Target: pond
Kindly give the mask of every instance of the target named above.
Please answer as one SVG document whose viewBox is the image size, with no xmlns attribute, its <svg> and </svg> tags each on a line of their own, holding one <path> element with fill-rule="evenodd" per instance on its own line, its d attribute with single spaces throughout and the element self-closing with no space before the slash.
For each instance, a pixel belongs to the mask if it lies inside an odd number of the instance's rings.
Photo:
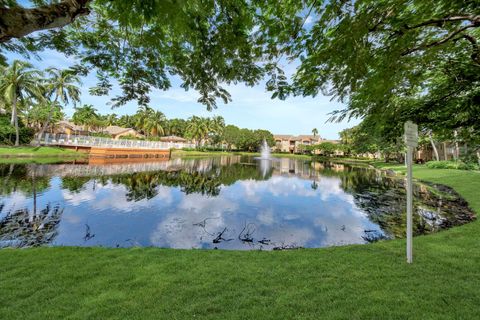
<svg viewBox="0 0 480 320">
<path fill-rule="evenodd" d="M 374 242 L 379 240 L 403 237 L 405 233 L 405 192 L 404 179 L 391 176 L 371 168 L 285 158 L 266 161 L 244 156 L 219 156 L 210 158 L 178 159 L 156 162 L 101 164 L 0 164 L 0 247 L 59 246 L 98 246 L 115 247 L 150 246 L 170 248 L 234 249 L 249 250 L 253 249 L 276 250 L 299 248 L 312 248 Z M 464 200 L 447 187 L 416 183 L 414 190 L 414 235 L 426 234 L 466 223 L 475 218 Z"/>
</svg>

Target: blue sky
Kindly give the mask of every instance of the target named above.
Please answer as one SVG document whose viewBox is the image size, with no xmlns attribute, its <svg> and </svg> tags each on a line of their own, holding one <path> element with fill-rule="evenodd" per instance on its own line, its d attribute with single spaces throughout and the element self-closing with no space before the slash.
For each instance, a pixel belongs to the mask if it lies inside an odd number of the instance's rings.
<svg viewBox="0 0 480 320">
<path fill-rule="evenodd" d="M 329 113 L 334 110 L 343 108 L 342 104 L 322 95 L 313 98 L 295 97 L 283 101 L 270 99 L 271 93 L 265 91 L 264 82 L 254 87 L 239 85 L 226 86 L 232 97 L 232 102 L 225 104 L 218 100 L 218 109 L 208 112 L 204 105 L 197 102 L 199 95 L 194 90 L 186 91 L 179 86 L 181 81 L 177 78 L 172 78 L 172 88 L 167 91 L 154 90 L 151 94 L 151 101 L 150 106 L 161 111 L 169 118 L 187 118 L 193 115 L 206 116 L 220 115 L 225 118 L 226 123 L 249 129 L 266 129 L 275 134 L 311 134 L 312 128 L 317 128 L 321 136 L 328 139 L 336 139 L 340 130 L 356 125 L 358 121 L 335 123 L 326 123 Z M 88 93 L 88 89 L 96 84 L 95 72 L 82 79 L 81 104 L 93 104 L 102 114 L 114 112 L 120 115 L 136 113 L 137 103 L 133 101 L 119 108 L 112 110 L 108 103 L 111 97 L 105 96 L 92 96 Z M 41 61 L 33 58 L 29 61 L 41 70 L 51 66 L 59 68 L 66 68 L 74 63 L 73 59 L 55 51 L 48 50 L 40 54 Z M 288 74 L 294 72 L 295 66 L 294 64 L 284 66 Z M 64 111 L 70 117 L 73 112 L 73 106 L 65 106 Z M 18 59 L 25 59 L 15 54 L 8 54 L 9 60 Z M 119 89 L 115 87 L 111 94 L 115 96 Z"/>
</svg>

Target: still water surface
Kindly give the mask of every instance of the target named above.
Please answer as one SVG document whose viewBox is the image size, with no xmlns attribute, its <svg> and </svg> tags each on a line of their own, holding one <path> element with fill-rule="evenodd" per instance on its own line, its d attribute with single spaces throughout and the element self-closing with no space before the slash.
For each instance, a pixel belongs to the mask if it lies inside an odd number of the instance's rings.
<svg viewBox="0 0 480 320">
<path fill-rule="evenodd" d="M 274 161 L 265 161 L 238 156 L 196 159 L 176 159 L 162 162 L 100 165 L 70 164 L 38 165 L 1 164 L 0 172 L 0 247 L 53 246 L 100 246 L 115 247 L 152 246 L 174 248 L 262 249 L 267 250 L 366 243 L 384 239 L 403 237 L 405 225 L 405 198 L 404 181 L 369 168 L 282 158 Z M 415 188 L 414 234 L 425 234 L 465 223 L 473 219 L 473 214 L 464 201 L 448 188 L 418 184 Z"/>
</svg>

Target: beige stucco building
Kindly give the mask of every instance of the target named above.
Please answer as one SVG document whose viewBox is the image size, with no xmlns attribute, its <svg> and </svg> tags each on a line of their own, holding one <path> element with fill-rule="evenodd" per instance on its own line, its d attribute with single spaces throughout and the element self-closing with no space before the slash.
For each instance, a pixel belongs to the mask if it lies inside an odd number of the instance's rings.
<svg viewBox="0 0 480 320">
<path fill-rule="evenodd" d="M 83 128 L 85 127 L 78 125 L 76 125 L 72 122 L 63 120 L 56 123 L 53 127 L 53 133 L 57 133 L 71 135 L 84 135 L 88 134 L 88 131 Z"/>
<path fill-rule="evenodd" d="M 122 137 L 129 136 L 138 138 L 142 138 L 144 136 L 135 130 L 135 129 L 131 128 L 127 128 L 116 126 L 107 126 L 103 131 L 103 133 L 110 135 L 113 139 L 118 139 Z"/>
<path fill-rule="evenodd" d="M 132 128 L 127 128 L 116 126 L 109 126 L 101 131 L 91 131 L 87 130 L 84 126 L 77 125 L 72 122 L 63 120 L 55 124 L 54 128 L 53 133 L 57 133 L 71 135 L 88 135 L 91 133 L 100 133 L 106 134 L 110 136 L 114 139 L 118 139 L 125 136 L 131 136 L 139 138 L 144 137 L 139 132 Z"/>
<path fill-rule="evenodd" d="M 306 146 L 320 143 L 324 141 L 319 135 L 313 136 L 315 135 L 301 135 L 297 136 L 289 135 L 284 135 L 280 134 L 278 135 L 274 135 L 275 144 L 274 151 L 281 152 L 296 153 L 300 153 L 301 145 Z"/>
</svg>

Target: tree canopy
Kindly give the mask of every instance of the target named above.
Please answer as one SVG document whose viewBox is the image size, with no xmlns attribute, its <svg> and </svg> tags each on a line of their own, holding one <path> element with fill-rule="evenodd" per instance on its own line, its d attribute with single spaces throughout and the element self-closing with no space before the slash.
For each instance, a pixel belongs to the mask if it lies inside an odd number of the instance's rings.
<svg viewBox="0 0 480 320">
<path fill-rule="evenodd" d="M 171 85 L 170 76 L 175 75 L 179 77 L 185 90 L 194 89 L 200 93 L 199 101 L 210 109 L 215 108 L 217 98 L 227 102 L 231 97 L 221 85 L 240 82 L 252 86 L 260 80 L 263 70 L 259 63 L 262 53 L 261 46 L 257 45 L 253 31 L 257 20 L 256 8 L 247 1 L 228 0 L 188 1 L 149 1 L 71 0 L 50 4 L 45 1 L 32 1 L 40 7 L 32 9 L 20 7 L 16 1 L 2 0 L 0 4 L 0 39 L 2 51 L 33 52 L 46 48 L 54 49 L 79 59 L 78 71 L 84 73 L 96 69 L 99 84 L 91 90 L 92 94 L 107 95 L 112 87 L 111 79 L 117 79 L 123 93 L 112 98 L 113 106 L 121 105 L 130 100 L 137 100 L 141 106 L 148 104 L 151 89 L 168 89 Z M 33 32 L 39 30 L 50 30 L 45 32 Z"/>
<path fill-rule="evenodd" d="M 321 93 L 344 102 L 345 108 L 332 114 L 332 120 L 359 117 L 376 126 L 375 130 L 387 132 L 389 141 L 396 139 L 405 120 L 417 122 L 422 128 L 450 134 L 455 130 L 466 136 L 474 131 L 472 141 L 478 141 L 479 92 L 480 52 L 478 41 L 480 34 L 480 6 L 478 0 L 453 1 L 449 0 L 304 0 L 300 1 L 254 0 L 129 1 L 111 0 L 66 0 L 53 3 L 41 0 L 31 1 L 32 8 L 20 7 L 16 0 L 0 0 L 0 54 L 13 51 L 27 55 L 46 48 L 53 49 L 75 57 L 79 63 L 74 69 L 80 73 L 97 72 L 98 84 L 90 90 L 92 94 L 103 95 L 109 94 L 115 81 L 121 88 L 121 94 L 111 98 L 114 107 L 136 99 L 140 105 L 147 105 L 152 89 L 167 90 L 171 85 L 171 76 L 178 76 L 184 89 L 194 89 L 200 93 L 199 101 L 211 109 L 216 107 L 218 98 L 227 103 L 231 98 L 224 86 L 241 82 L 253 86 L 264 78 L 273 98 L 284 99 L 291 95 L 314 96 Z M 289 80 L 280 66 L 285 61 L 296 61 L 299 67 Z"/>
</svg>

